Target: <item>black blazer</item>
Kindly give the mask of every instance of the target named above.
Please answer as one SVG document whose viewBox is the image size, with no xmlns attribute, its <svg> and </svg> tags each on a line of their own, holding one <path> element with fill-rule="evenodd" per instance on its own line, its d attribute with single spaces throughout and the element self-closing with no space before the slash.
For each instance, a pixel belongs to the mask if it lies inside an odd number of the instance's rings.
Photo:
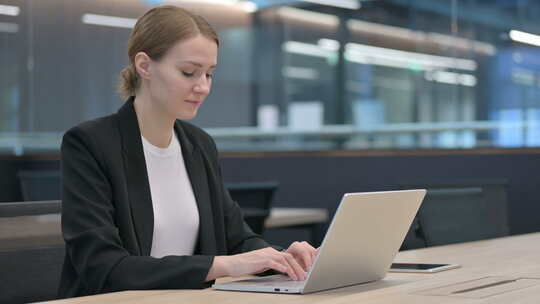
<svg viewBox="0 0 540 304">
<path fill-rule="evenodd" d="M 177 121 L 174 127 L 180 143 L 186 167 L 196 198 L 200 219 L 198 242 L 194 256 L 169 256 L 157 259 L 150 256 L 153 233 L 153 209 L 146 166 L 138 123 L 132 97 L 115 114 L 83 123 L 71 129 L 64 135 L 62 145 L 63 202 L 62 207 L 62 231 L 66 246 L 66 253 L 59 290 L 59 297 L 71 297 L 123 290 L 152 289 L 206 288 L 212 284 L 205 279 L 216 255 L 230 255 L 270 246 L 245 224 L 239 207 L 230 197 L 223 185 L 215 144 L 209 135 L 202 130 L 185 122 Z"/>
</svg>

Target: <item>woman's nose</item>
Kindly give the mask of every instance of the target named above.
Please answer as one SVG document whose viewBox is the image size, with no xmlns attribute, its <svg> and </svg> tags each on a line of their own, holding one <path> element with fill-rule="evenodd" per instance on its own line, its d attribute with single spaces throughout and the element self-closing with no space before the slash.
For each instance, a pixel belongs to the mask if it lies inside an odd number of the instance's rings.
<svg viewBox="0 0 540 304">
<path fill-rule="evenodd" d="M 206 75 L 202 77 L 201 78 L 198 82 L 194 87 L 195 92 L 199 94 L 208 94 L 210 90 L 211 83 L 211 79 L 209 79 Z"/>
</svg>

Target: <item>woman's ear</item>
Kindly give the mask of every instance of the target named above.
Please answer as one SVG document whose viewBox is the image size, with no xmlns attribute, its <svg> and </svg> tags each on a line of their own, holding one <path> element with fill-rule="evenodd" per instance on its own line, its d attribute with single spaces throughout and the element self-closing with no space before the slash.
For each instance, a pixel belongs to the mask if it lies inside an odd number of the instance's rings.
<svg viewBox="0 0 540 304">
<path fill-rule="evenodd" d="M 143 52 L 139 52 L 135 55 L 134 62 L 135 68 L 140 77 L 144 79 L 149 79 L 151 74 L 151 60 L 149 56 L 145 53 Z"/>
</svg>

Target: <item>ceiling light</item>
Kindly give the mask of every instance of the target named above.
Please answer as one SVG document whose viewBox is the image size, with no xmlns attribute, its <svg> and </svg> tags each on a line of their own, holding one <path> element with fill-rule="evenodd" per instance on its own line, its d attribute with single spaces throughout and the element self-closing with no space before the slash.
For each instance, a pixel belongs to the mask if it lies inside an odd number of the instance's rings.
<svg viewBox="0 0 540 304">
<path fill-rule="evenodd" d="M 246 12 L 251 13 L 257 11 L 258 7 L 255 2 L 251 1 L 243 0 L 245 1 L 237 0 L 163 0 L 159 2 L 172 3 L 176 3 L 205 4 L 224 5 L 229 6 L 238 7 Z"/>
<path fill-rule="evenodd" d="M 509 37 L 514 41 L 537 46 L 540 46 L 540 36 L 516 30 L 511 30 L 509 33 Z"/>
<path fill-rule="evenodd" d="M 92 14 L 84 14 L 82 17 L 82 23 L 89 24 L 105 26 L 123 28 L 132 28 L 135 26 L 137 19 L 112 16 Z"/>
<path fill-rule="evenodd" d="M 346 48 L 346 54 L 350 58 L 357 58 L 363 63 L 367 62 L 370 63 L 373 61 L 379 63 L 385 62 L 414 67 L 425 67 L 430 69 L 441 68 L 449 68 L 473 71 L 477 69 L 477 65 L 476 61 L 468 59 L 450 57 L 433 55 L 421 53 L 404 51 L 400 50 L 385 48 L 371 46 L 353 43 L 347 43 Z"/>
<path fill-rule="evenodd" d="M 425 79 L 429 81 L 434 81 L 440 83 L 455 85 L 461 85 L 470 87 L 474 87 L 477 83 L 477 80 L 475 76 L 470 74 L 463 74 L 452 72 L 438 70 L 440 71 L 427 72 L 425 75 Z"/>
<path fill-rule="evenodd" d="M 324 38 L 318 40 L 318 45 L 322 48 L 332 51 L 338 51 L 340 46 L 340 43 L 336 40 Z"/>
<path fill-rule="evenodd" d="M 252 13 L 257 11 L 258 7 L 256 3 L 249 1 L 245 1 L 247 2 L 241 2 L 240 4 L 243 10 L 249 13 Z"/>
<path fill-rule="evenodd" d="M 303 2 L 307 2 L 337 7 L 356 10 L 360 8 L 361 6 L 360 2 L 357 0 L 302 0 Z"/>
<path fill-rule="evenodd" d="M 286 41 L 282 46 L 282 48 L 285 52 L 316 57 L 326 58 L 330 58 L 331 56 L 335 55 L 335 52 L 324 49 L 317 45 L 306 43 L 294 41 Z"/>
<path fill-rule="evenodd" d="M 4 5 L 0 5 L 0 14 L 2 15 L 15 16 L 19 15 L 20 11 L 20 8 L 16 6 Z"/>
<path fill-rule="evenodd" d="M 424 70 L 447 69 L 456 69 L 474 71 L 478 68 L 476 61 L 469 59 L 440 56 L 414 52 L 409 52 L 400 50 L 370 46 L 354 43 L 347 43 L 345 46 L 345 59 L 352 62 L 400 68 Z M 318 41 L 318 44 L 313 44 L 296 41 L 286 41 L 282 47 L 285 52 L 317 57 L 328 58 L 336 56 L 336 52 L 339 47 L 339 42 L 335 40 L 323 38 Z"/>
</svg>

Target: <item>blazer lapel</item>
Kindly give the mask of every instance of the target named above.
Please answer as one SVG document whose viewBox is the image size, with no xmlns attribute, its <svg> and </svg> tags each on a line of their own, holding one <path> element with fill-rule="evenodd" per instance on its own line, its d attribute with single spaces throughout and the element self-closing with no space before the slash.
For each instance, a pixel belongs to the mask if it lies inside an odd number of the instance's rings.
<svg viewBox="0 0 540 304">
<path fill-rule="evenodd" d="M 216 240 L 214 230 L 210 191 L 204 157 L 199 147 L 194 145 L 182 127 L 180 121 L 176 121 L 175 128 L 181 147 L 185 165 L 190 180 L 197 204 L 199 213 L 199 235 L 196 253 L 201 254 L 216 254 Z"/>
<path fill-rule="evenodd" d="M 120 133 L 122 142 L 122 155 L 129 201 L 131 208 L 134 225 L 139 244 L 139 254 L 146 256 L 150 255 L 152 243 L 154 220 L 150 188 L 139 126 L 133 103 L 135 97 L 130 97 L 120 109 L 118 112 Z"/>
</svg>

